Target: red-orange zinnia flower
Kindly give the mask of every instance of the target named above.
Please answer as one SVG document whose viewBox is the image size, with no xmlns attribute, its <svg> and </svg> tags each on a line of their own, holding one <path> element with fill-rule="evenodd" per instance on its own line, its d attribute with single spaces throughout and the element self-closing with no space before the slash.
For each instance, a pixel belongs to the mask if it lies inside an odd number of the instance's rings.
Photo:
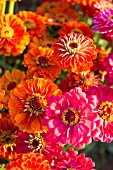
<svg viewBox="0 0 113 170">
<path fill-rule="evenodd" d="M 22 20 L 16 16 L 14 15 L 5 14 L 0 16 L 0 54 L 2 54 L 2 53 L 6 56 L 10 56 L 12 54 L 14 56 L 20 55 L 25 49 L 27 44 L 28 46 L 29 42 L 29 35 L 26 31 L 26 27 L 24 25 Z"/>
<path fill-rule="evenodd" d="M 47 105 L 47 100 L 50 95 L 61 95 L 61 91 L 62 90 L 58 89 L 57 85 L 50 81 L 51 80 L 47 80 L 40 78 L 35 78 L 33 79 L 24 81 L 17 85 L 17 87 L 13 90 L 11 92 L 9 103 L 9 110 L 12 120 L 13 121 L 15 125 L 19 126 L 22 130 L 27 132 L 30 133 L 35 133 L 44 131 L 48 131 L 46 127 L 42 125 L 41 121 L 45 111 L 45 109 Z"/>
<path fill-rule="evenodd" d="M 40 48 L 36 47 L 38 48 L 32 48 L 28 53 L 24 55 L 24 60 L 23 62 L 24 66 L 28 67 L 28 71 L 29 77 L 31 74 L 32 78 L 34 76 L 42 78 L 49 79 L 53 81 L 57 78 L 58 78 L 59 75 L 61 71 L 60 67 L 57 67 L 59 66 L 55 64 L 55 60 L 53 54 L 53 50 L 49 48 L 45 47 L 38 47 Z"/>
<path fill-rule="evenodd" d="M 26 77 L 25 73 L 19 70 L 14 70 L 10 73 L 11 72 L 6 72 L 5 75 L 4 73 L 0 79 L 0 83 L 2 87 L 3 90 L 5 90 L 5 95 L 2 101 L 4 105 L 5 108 L 8 108 L 8 103 L 10 96 L 11 89 L 12 91 L 16 86 L 16 85 L 22 81 L 23 79 L 24 81 Z"/>
<path fill-rule="evenodd" d="M 95 50 L 96 48 L 97 47 L 93 44 L 93 40 L 87 37 L 82 34 L 73 33 L 69 33 L 69 34 L 62 36 L 59 37 L 53 45 L 54 54 L 56 58 L 56 62 L 59 64 L 62 69 L 69 71 L 75 72 L 75 71 L 79 72 L 87 70 L 91 67 L 93 63 L 93 62 L 91 61 L 95 59 L 97 54 Z"/>
<path fill-rule="evenodd" d="M 18 155 L 16 160 L 11 162 L 8 165 L 7 163 L 6 170 L 50 170 L 50 166 L 48 161 L 44 155 L 42 154 L 30 152 L 31 153 L 24 154 L 20 154 Z"/>
<path fill-rule="evenodd" d="M 29 11 L 20 11 L 17 15 L 22 21 L 23 19 L 24 24 L 27 28 L 27 30 L 30 35 L 30 37 L 37 36 L 35 35 L 40 35 L 41 33 L 41 35 L 45 33 L 46 27 L 44 19 L 41 15 L 36 14 L 35 12 Z"/>
</svg>

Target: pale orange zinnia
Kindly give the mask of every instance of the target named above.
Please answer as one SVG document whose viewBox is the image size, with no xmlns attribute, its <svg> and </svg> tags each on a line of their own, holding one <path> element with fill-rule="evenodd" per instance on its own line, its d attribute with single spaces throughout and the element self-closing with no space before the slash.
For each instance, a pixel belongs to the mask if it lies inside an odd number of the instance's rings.
<svg viewBox="0 0 113 170">
<path fill-rule="evenodd" d="M 10 56 L 12 54 L 14 56 L 20 55 L 24 51 L 26 47 L 29 43 L 30 39 L 29 40 L 29 35 L 26 31 L 26 27 L 24 25 L 22 20 L 16 16 L 15 15 L 3 14 L 5 15 L 1 15 L 0 20 L 0 54 L 4 54 L 6 56 Z"/>
<path fill-rule="evenodd" d="M 50 95 L 61 95 L 61 91 L 62 90 L 58 89 L 57 85 L 50 81 L 51 80 L 47 80 L 40 78 L 35 78 L 33 79 L 24 81 L 17 85 L 17 87 L 13 90 L 11 92 L 9 103 L 9 110 L 13 123 L 19 127 L 20 129 L 29 133 L 36 133 L 40 132 L 47 131 L 47 127 L 43 126 L 42 123 L 42 118 L 44 114 L 45 110 L 45 109 L 47 106 L 47 100 Z"/>
</svg>

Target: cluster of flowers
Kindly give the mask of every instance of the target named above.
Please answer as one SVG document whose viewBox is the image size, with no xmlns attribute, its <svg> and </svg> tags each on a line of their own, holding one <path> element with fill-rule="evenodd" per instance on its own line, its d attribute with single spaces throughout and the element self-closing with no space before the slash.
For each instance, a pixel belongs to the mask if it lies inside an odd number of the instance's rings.
<svg viewBox="0 0 113 170">
<path fill-rule="evenodd" d="M 6 62 L 13 58 L 14 65 L 20 57 L 21 67 L 10 67 L 13 69 L 4 69 L 0 81 L 0 107 L 1 111 L 0 116 L 0 156 L 10 162 L 5 166 L 6 170 L 64 170 L 91 170 L 95 169 L 95 164 L 90 157 L 85 157 L 85 153 L 79 153 L 76 149 L 80 150 L 94 141 L 99 141 L 108 143 L 113 141 L 113 56 L 113 2 L 106 0 L 74 0 L 44 1 L 41 5 L 37 7 L 35 12 L 31 11 L 20 11 L 15 14 L 11 14 L 11 4 L 14 4 L 14 0 L 10 0 L 10 9 L 8 14 L 4 14 L 4 8 L 6 1 L 2 0 L 0 4 L 0 52 L 1 56 Z M 107 47 L 101 48 L 95 40 L 96 31 L 101 39 L 107 41 Z M 83 21 L 85 17 L 90 18 L 90 24 Z M 65 144 L 71 145 L 65 152 Z"/>
</svg>

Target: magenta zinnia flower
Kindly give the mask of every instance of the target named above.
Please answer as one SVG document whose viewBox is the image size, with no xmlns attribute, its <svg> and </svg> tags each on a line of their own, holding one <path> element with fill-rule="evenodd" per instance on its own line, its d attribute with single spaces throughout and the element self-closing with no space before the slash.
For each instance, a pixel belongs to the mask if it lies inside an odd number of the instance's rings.
<svg viewBox="0 0 113 170">
<path fill-rule="evenodd" d="M 113 52 L 111 53 L 110 53 L 106 59 L 104 61 L 104 70 L 105 70 L 107 74 L 105 76 L 106 84 L 109 85 L 113 85 Z"/>
<path fill-rule="evenodd" d="M 113 36 L 113 10 L 104 10 L 100 12 L 96 15 L 95 16 L 93 20 L 93 22 L 94 26 L 92 27 L 95 33 L 96 32 L 100 32 L 102 35 L 103 33 L 106 38 L 112 38 Z"/>
<path fill-rule="evenodd" d="M 65 152 L 61 151 L 58 156 L 57 160 L 55 161 L 53 169 L 52 167 L 51 170 L 62 170 L 66 169 L 67 170 L 67 169 L 72 170 L 70 169 L 77 170 L 92 170 L 95 165 L 95 164 L 90 157 L 85 157 L 84 153 L 77 154 L 79 153 L 76 150 L 75 152 L 73 148 L 69 148 L 68 151 L 69 152 Z"/>
<path fill-rule="evenodd" d="M 92 105 L 93 101 L 94 100 L 90 98 L 90 100 L 89 100 L 84 92 L 82 92 L 81 88 L 77 87 L 77 88 L 70 90 L 70 92 L 63 93 L 65 94 L 61 96 L 51 96 L 48 101 L 49 104 L 46 110 L 45 117 L 44 115 L 43 123 L 47 126 L 49 131 L 52 135 L 54 139 L 54 141 L 59 142 L 59 141 L 63 144 L 70 143 L 68 144 L 73 145 L 77 147 L 78 148 L 82 148 L 87 144 L 91 143 L 91 131 L 94 131 L 95 129 L 95 114 L 92 114 L 92 110 L 94 106 Z"/>
<path fill-rule="evenodd" d="M 96 120 L 97 118 L 96 124 L 96 128 L 98 128 L 100 129 L 100 133 L 99 133 L 95 135 L 92 132 L 93 139 L 96 141 L 100 140 L 102 142 L 109 142 L 113 141 L 113 89 L 108 86 L 101 86 L 97 87 L 94 87 L 88 90 L 90 96 L 91 95 L 92 95 L 96 97 L 97 98 L 97 102 L 95 102 L 96 106 L 94 110 L 95 110 L 95 113 L 93 113 L 97 116 Z"/>
</svg>

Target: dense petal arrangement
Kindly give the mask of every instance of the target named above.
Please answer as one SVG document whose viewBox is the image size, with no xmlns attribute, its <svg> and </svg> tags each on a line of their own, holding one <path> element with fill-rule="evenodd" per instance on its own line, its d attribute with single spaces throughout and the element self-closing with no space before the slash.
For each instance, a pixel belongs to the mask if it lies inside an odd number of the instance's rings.
<svg viewBox="0 0 113 170">
<path fill-rule="evenodd" d="M 1 87 L 1 83 L 0 85 L 0 111 L 3 107 L 2 100 L 3 100 L 5 93 L 5 89 L 4 91 Z"/>
<path fill-rule="evenodd" d="M 46 110 L 46 112 L 43 119 L 43 123 L 46 125 L 47 125 L 49 131 L 52 135 L 54 139 L 54 141 L 59 142 L 59 141 L 64 144 L 68 143 L 69 144 L 74 146 L 78 148 L 82 148 L 87 144 L 91 143 L 92 139 L 91 138 L 91 131 L 94 131 L 95 125 L 95 115 L 94 115 L 92 110 L 93 108 L 92 103 L 92 99 L 89 100 L 84 92 L 83 93 L 80 87 L 77 88 L 75 88 L 66 93 L 65 92 L 63 96 L 51 96 L 48 100 L 48 106 Z"/>
<path fill-rule="evenodd" d="M 47 80 L 40 78 L 35 78 L 33 79 L 24 81 L 17 85 L 17 87 L 13 90 L 11 92 L 9 103 L 9 110 L 12 120 L 14 124 L 20 127 L 20 129 L 29 133 L 36 133 L 38 132 L 47 131 L 47 129 L 44 125 L 43 127 L 41 121 L 44 115 L 45 109 L 47 105 L 47 100 L 49 96 L 53 94 L 56 95 L 61 95 L 61 91 L 62 90 L 58 89 L 57 85 L 50 81 L 51 80 Z"/>
<path fill-rule="evenodd" d="M 24 51 L 26 47 L 29 43 L 30 39 L 29 41 L 29 35 L 26 31 L 26 27 L 24 25 L 23 21 L 21 19 L 14 15 L 10 15 L 8 14 L 6 15 L 2 15 L 0 18 L 0 54 L 4 54 L 6 56 L 10 56 L 12 54 L 14 56 L 20 55 Z M 18 29 L 19 27 L 19 31 Z"/>
<path fill-rule="evenodd" d="M 111 9 L 107 10 L 104 10 L 100 12 L 96 15 L 95 16 L 93 20 L 93 22 L 94 26 L 92 27 L 95 33 L 96 32 L 101 32 L 99 33 L 103 34 L 108 38 L 112 38 L 113 36 L 113 20 L 112 18 L 113 14 L 113 10 Z"/>
<path fill-rule="evenodd" d="M 49 162 L 47 161 L 45 156 L 41 154 L 37 153 L 31 153 L 33 152 L 26 154 L 19 154 L 16 159 L 17 160 L 10 162 L 8 165 L 7 163 L 6 170 L 13 170 L 13 169 L 17 170 L 21 169 L 19 170 L 36 170 L 34 169 L 39 170 L 50 170 Z"/>
<path fill-rule="evenodd" d="M 29 76 L 34 77 L 32 76 L 41 77 L 47 79 L 49 79 L 53 81 L 57 78 L 58 78 L 59 75 L 61 71 L 60 67 L 55 63 L 55 59 L 53 55 L 53 50 L 49 48 L 45 47 L 46 48 L 42 47 L 37 48 L 39 47 L 35 48 L 32 48 L 28 53 L 24 55 L 24 60 L 23 62 L 24 66 L 28 67 L 28 71 L 27 71 L 29 75 Z"/>
<path fill-rule="evenodd" d="M 74 72 L 77 71 L 84 71 L 89 69 L 92 65 L 92 59 L 93 61 L 96 57 L 95 45 L 93 44 L 93 40 L 81 34 L 73 33 L 69 33 L 69 34 L 62 36 L 59 37 L 58 40 L 56 40 L 52 47 L 54 51 L 54 54 L 56 58 L 57 62 L 60 66 L 61 68 L 65 70 Z"/>
</svg>

